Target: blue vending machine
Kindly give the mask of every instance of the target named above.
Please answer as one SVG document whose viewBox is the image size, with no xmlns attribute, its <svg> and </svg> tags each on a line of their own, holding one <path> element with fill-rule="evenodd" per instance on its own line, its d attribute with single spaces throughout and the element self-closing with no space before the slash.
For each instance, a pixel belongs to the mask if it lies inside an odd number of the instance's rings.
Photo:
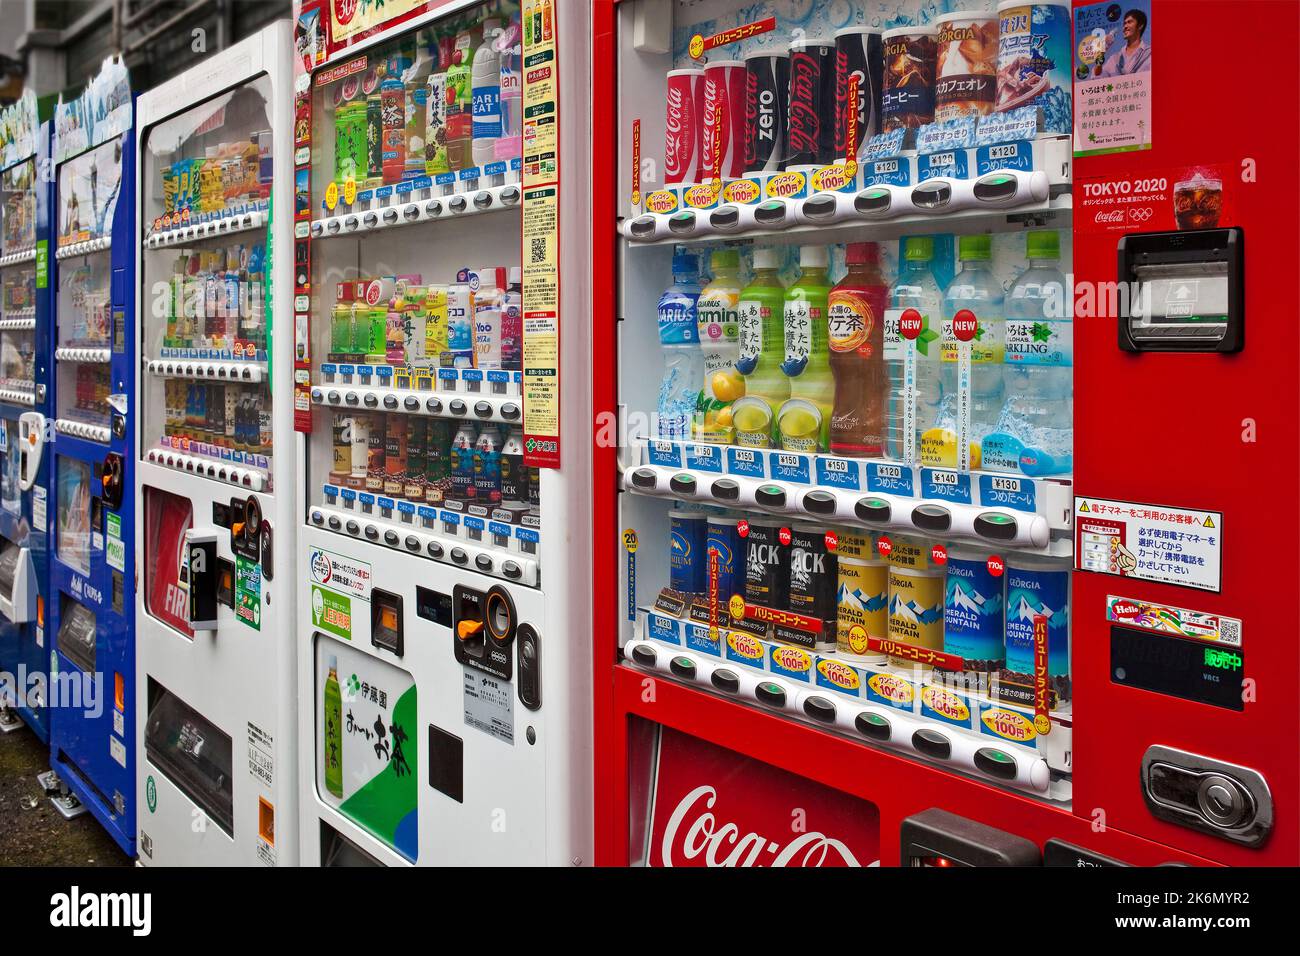
<svg viewBox="0 0 1300 956">
<path fill-rule="evenodd" d="M 25 722 L 44 742 L 49 740 L 48 702 L 51 629 L 48 619 L 49 465 L 47 450 L 52 412 L 49 263 L 51 182 L 41 171 L 50 169 L 51 124 L 37 124 L 35 95 L 26 90 L 0 119 L 0 240 L 0 516 L 0 730 L 15 730 Z"/>
<path fill-rule="evenodd" d="M 54 253 L 50 271 L 54 368 L 54 429 L 50 450 L 51 490 L 50 630 L 53 636 L 50 724 L 51 764 L 58 783 L 47 788 L 55 805 L 68 817 L 88 808 L 127 854 L 135 856 L 135 709 L 133 436 L 135 336 L 134 150 L 133 105 L 125 65 L 111 59 L 79 99 L 56 107 L 54 153 Z"/>
</svg>

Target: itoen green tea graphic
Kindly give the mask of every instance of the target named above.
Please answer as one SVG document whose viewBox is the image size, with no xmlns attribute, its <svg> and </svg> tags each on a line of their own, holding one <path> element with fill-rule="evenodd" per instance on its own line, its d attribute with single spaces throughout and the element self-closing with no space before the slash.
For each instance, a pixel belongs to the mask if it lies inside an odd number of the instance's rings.
<svg viewBox="0 0 1300 956">
<path fill-rule="evenodd" d="M 329 670 L 324 689 L 324 744 L 323 753 L 325 765 L 325 777 L 327 790 L 336 797 L 343 797 L 342 774 L 342 697 L 337 675 L 337 657 L 331 655 L 329 659 Z"/>
</svg>

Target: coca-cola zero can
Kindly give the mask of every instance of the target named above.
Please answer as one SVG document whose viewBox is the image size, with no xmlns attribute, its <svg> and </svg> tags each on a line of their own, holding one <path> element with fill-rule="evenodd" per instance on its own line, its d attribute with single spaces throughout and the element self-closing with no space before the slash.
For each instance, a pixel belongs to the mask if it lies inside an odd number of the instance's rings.
<svg viewBox="0 0 1300 956">
<path fill-rule="evenodd" d="M 782 168 L 801 166 L 825 166 L 834 160 L 834 121 L 830 113 L 834 103 L 834 44 L 823 41 L 805 40 L 790 47 L 786 151 Z"/>
<path fill-rule="evenodd" d="M 786 130 L 789 90 L 789 55 L 784 51 L 755 51 L 745 56 L 746 80 L 745 115 L 745 169 L 747 173 L 774 172 L 781 169 L 786 143 Z"/>
<path fill-rule="evenodd" d="M 834 101 L 835 157 L 862 160 L 865 145 L 880 129 L 880 99 L 883 62 L 883 47 L 880 33 L 865 27 L 852 27 L 839 30 L 835 35 L 835 96 Z M 849 87 L 854 76 L 857 80 L 856 108 L 848 103 Z M 852 144 L 848 142 L 851 113 L 855 114 Z"/>
</svg>

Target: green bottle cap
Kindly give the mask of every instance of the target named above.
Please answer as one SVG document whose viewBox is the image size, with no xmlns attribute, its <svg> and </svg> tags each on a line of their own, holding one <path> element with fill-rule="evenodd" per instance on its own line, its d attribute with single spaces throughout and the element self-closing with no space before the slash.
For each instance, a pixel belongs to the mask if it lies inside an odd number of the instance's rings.
<svg viewBox="0 0 1300 956">
<path fill-rule="evenodd" d="M 1059 259 L 1060 255 L 1059 240 L 1059 234 L 1054 230 L 1030 231 L 1026 238 L 1026 253 L 1028 259 Z"/>
<path fill-rule="evenodd" d="M 985 233 L 980 235 L 964 235 L 959 238 L 959 260 L 986 260 L 991 258 L 991 237 Z"/>
<path fill-rule="evenodd" d="M 905 238 L 904 249 L 904 257 L 906 261 L 929 261 L 933 259 L 933 239 L 928 236 L 913 236 Z"/>
<path fill-rule="evenodd" d="M 713 251 L 710 260 L 712 269 L 716 270 L 720 269 L 736 269 L 739 265 L 739 255 L 737 250 L 733 249 L 727 249 Z"/>
</svg>

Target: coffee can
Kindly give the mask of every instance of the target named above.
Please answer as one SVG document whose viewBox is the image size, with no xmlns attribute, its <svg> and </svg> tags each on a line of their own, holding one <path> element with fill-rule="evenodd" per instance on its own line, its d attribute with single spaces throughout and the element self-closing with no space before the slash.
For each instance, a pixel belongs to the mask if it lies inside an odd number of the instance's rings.
<svg viewBox="0 0 1300 956">
<path fill-rule="evenodd" d="M 834 100 L 835 158 L 840 159 L 852 157 L 860 162 L 864 157 L 866 144 L 880 129 L 880 105 L 883 63 L 882 33 L 866 27 L 848 27 L 835 32 L 835 95 Z M 854 103 L 849 103 L 849 90 L 855 77 L 857 81 L 857 95 Z M 853 143 L 848 141 L 852 129 Z"/>
<path fill-rule="evenodd" d="M 900 128 L 916 128 L 934 121 L 934 93 L 936 54 L 935 30 L 933 26 L 891 28 L 882 34 L 884 65 L 882 76 L 881 115 L 882 131 L 887 132 Z"/>
<path fill-rule="evenodd" d="M 707 565 L 706 558 L 707 536 L 707 516 L 703 513 L 675 509 L 670 512 L 670 586 L 673 590 L 687 594 L 705 594 L 707 586 Z"/>
<path fill-rule="evenodd" d="M 743 555 L 743 545 L 737 529 L 737 519 L 730 515 L 712 515 L 707 518 L 706 556 L 706 594 L 712 595 L 715 579 L 720 623 L 725 623 L 727 610 L 731 597 L 743 590 L 737 574 Z M 714 569 L 716 561 L 716 576 Z"/>
<path fill-rule="evenodd" d="M 935 122 L 941 122 L 967 117 L 978 117 L 992 112 L 997 90 L 997 71 L 999 23 L 996 15 L 971 11 L 954 11 L 936 17 L 937 53 L 935 91 Z"/>
<path fill-rule="evenodd" d="M 784 50 L 760 50 L 744 55 L 746 75 L 745 108 L 745 169 L 746 173 L 775 172 L 781 170 L 786 142 L 786 125 L 788 113 L 789 81 L 789 54 Z"/>
<path fill-rule="evenodd" d="M 879 558 L 850 556 L 840 553 L 837 559 L 836 628 L 836 649 L 839 653 L 878 657 L 883 663 L 884 655 L 872 655 L 867 638 L 885 638 L 888 634 L 888 591 L 889 563 Z"/>
<path fill-rule="evenodd" d="M 771 519 L 750 519 L 745 540 L 745 566 L 744 597 L 746 602 L 777 610 L 786 610 L 789 579 L 788 545 L 781 542 L 782 522 Z"/>
<path fill-rule="evenodd" d="M 836 642 L 836 592 L 838 580 L 837 555 L 828 549 L 825 530 L 815 525 L 797 524 L 790 528 L 788 601 L 786 609 L 795 614 L 822 621 L 820 634 L 779 624 L 774 627 L 774 635 L 778 640 L 819 649 L 834 649 Z"/>
</svg>

